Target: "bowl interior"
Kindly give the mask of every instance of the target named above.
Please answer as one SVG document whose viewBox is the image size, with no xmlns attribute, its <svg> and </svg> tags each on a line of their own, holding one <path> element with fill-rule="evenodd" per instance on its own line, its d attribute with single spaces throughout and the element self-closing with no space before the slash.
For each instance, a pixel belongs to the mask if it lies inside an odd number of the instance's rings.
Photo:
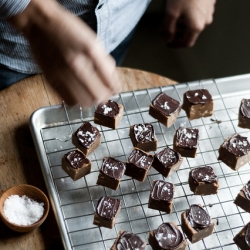
<svg viewBox="0 0 250 250">
<path fill-rule="evenodd" d="M 7 226 L 13 230 L 20 232 L 28 232 L 33 230 L 42 224 L 43 222 L 46 218 L 48 214 L 49 210 L 49 202 L 47 196 L 39 189 L 33 186 L 25 184 L 21 184 L 10 188 L 3 193 L 0 199 L 0 216 L 3 221 Z M 3 209 L 5 200 L 12 195 L 17 195 L 21 196 L 25 195 L 30 198 L 40 203 L 44 203 L 44 211 L 43 215 L 40 220 L 33 224 L 32 225 L 24 226 L 17 225 L 10 222 L 8 220 L 4 214 Z"/>
</svg>

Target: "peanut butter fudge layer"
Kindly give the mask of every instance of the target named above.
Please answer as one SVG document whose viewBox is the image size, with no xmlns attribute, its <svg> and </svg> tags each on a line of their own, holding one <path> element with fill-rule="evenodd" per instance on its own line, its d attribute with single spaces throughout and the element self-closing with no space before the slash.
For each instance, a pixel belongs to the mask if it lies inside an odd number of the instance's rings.
<svg viewBox="0 0 250 250">
<path fill-rule="evenodd" d="M 189 180 L 188 180 L 191 191 L 192 191 L 197 195 L 205 195 L 216 194 L 218 191 L 219 186 L 218 179 L 214 172 L 213 168 L 209 166 L 204 166 L 206 167 L 201 167 L 191 170 L 189 176 Z"/>
<path fill-rule="evenodd" d="M 152 102 L 149 109 L 149 114 L 167 127 L 170 127 L 176 120 L 181 110 L 182 104 L 178 101 L 174 99 L 162 92 L 157 96 L 156 97 Z"/>
<path fill-rule="evenodd" d="M 182 108 L 186 113 L 189 119 L 189 120 L 210 116 L 213 114 L 213 109 L 214 105 L 212 97 L 207 89 L 198 89 L 196 90 L 190 90 L 184 93 L 183 98 L 183 104 Z"/>
<path fill-rule="evenodd" d="M 243 187 L 238 194 L 234 202 L 236 205 L 240 207 L 247 212 L 250 212 L 250 181 L 247 181 L 249 182 L 245 185 Z"/>
<path fill-rule="evenodd" d="M 242 99 L 241 102 L 238 115 L 238 126 L 243 128 L 247 128 L 250 129 L 250 99 Z"/>
<path fill-rule="evenodd" d="M 226 139 L 220 147 L 219 149 L 219 153 L 218 160 L 220 160 L 223 162 L 232 169 L 234 170 L 238 170 L 241 166 L 245 165 L 246 163 L 250 161 L 250 145 L 247 139 L 247 137 L 244 137 L 236 133 Z"/>
</svg>

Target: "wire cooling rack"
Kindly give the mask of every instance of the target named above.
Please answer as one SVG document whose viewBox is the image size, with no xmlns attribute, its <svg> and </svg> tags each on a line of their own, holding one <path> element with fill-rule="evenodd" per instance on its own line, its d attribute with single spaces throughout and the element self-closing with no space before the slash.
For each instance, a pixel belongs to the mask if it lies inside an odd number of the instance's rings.
<svg viewBox="0 0 250 250">
<path fill-rule="evenodd" d="M 79 107 L 70 108 L 64 105 L 45 107 L 34 112 L 31 118 L 30 125 L 47 187 L 60 230 L 65 249 L 104 250 L 110 249 L 120 230 L 127 230 L 139 235 L 142 239 L 148 243 L 148 232 L 155 229 L 163 222 L 174 221 L 181 230 L 180 221 L 181 213 L 192 204 L 202 204 L 216 223 L 215 231 L 212 235 L 194 244 L 189 243 L 187 250 L 218 249 L 231 250 L 238 249 L 232 239 L 250 219 L 250 215 L 237 206 L 233 202 L 237 194 L 245 183 L 250 179 L 250 168 L 248 163 L 236 172 L 217 160 L 219 146 L 227 137 L 236 132 L 244 136 L 249 136 L 249 130 L 238 127 L 238 109 L 242 98 L 250 98 L 250 74 L 238 76 L 211 80 L 205 80 L 171 86 L 140 90 L 122 93 L 111 98 L 124 106 L 124 117 L 116 130 L 94 124 L 93 117 L 95 107 L 83 112 Z M 199 148 L 196 158 L 185 158 L 179 170 L 167 178 L 165 178 L 152 168 L 144 182 L 140 182 L 124 176 L 117 191 L 97 185 L 96 183 L 102 161 L 104 156 L 111 156 L 123 161 L 126 161 L 133 148 L 129 135 L 129 126 L 138 123 L 152 123 L 154 127 L 158 141 L 158 151 L 167 145 L 172 148 L 175 130 L 181 125 L 188 127 L 198 128 L 200 133 Z M 182 102 L 183 93 L 190 89 L 207 88 L 214 98 L 214 116 L 189 121 L 184 111 L 181 112 L 174 125 L 168 128 L 158 122 L 148 114 L 149 106 L 154 97 L 162 92 Z M 61 159 L 64 154 L 76 147 L 71 142 L 71 135 L 84 121 L 89 121 L 102 132 L 102 144 L 88 157 L 92 162 L 92 170 L 90 174 L 76 181 L 72 180 L 61 168 Z M 217 195 L 202 196 L 194 195 L 190 190 L 188 183 L 188 176 L 190 169 L 206 165 L 212 166 L 219 180 L 220 187 Z M 173 212 L 168 214 L 154 210 L 148 208 L 149 193 L 153 180 L 164 179 L 176 185 L 173 204 Z M 122 208 L 113 229 L 101 228 L 93 225 L 94 212 L 98 200 L 103 194 L 122 200 Z M 147 243 L 146 249 L 152 249 Z"/>
</svg>

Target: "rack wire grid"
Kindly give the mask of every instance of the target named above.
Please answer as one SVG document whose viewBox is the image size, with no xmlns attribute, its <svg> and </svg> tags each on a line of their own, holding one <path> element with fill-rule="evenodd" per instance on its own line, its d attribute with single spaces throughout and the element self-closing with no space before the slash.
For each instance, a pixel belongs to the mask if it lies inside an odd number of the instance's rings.
<svg viewBox="0 0 250 250">
<path fill-rule="evenodd" d="M 31 118 L 31 130 L 33 135 L 50 198 L 59 226 L 65 249 L 86 250 L 90 249 L 105 250 L 111 248 L 120 230 L 127 230 L 140 236 L 147 244 L 146 249 L 152 249 L 148 243 L 148 232 L 155 229 L 162 223 L 173 221 L 181 230 L 181 213 L 187 209 L 192 204 L 202 204 L 216 223 L 214 233 L 208 237 L 194 244 L 188 243 L 187 249 L 193 250 L 214 249 L 234 250 L 239 248 L 233 243 L 233 238 L 250 219 L 250 215 L 237 206 L 233 202 L 237 194 L 245 183 L 250 179 L 250 169 L 248 164 L 235 171 L 217 160 L 218 150 L 224 139 L 236 132 L 244 136 L 249 136 L 249 129 L 238 128 L 238 109 L 242 98 L 250 98 L 250 92 L 247 87 L 250 80 L 250 74 L 239 76 L 217 79 L 204 80 L 176 85 L 121 93 L 111 99 L 124 105 L 124 115 L 118 128 L 114 130 L 93 123 L 94 107 L 83 112 L 79 107 L 70 108 L 64 105 L 46 107 L 36 111 Z M 129 135 L 129 126 L 139 123 L 152 123 L 158 140 L 158 151 L 167 145 L 172 148 L 174 134 L 177 128 L 182 125 L 199 129 L 200 136 L 198 152 L 195 158 L 185 158 L 179 170 L 166 178 L 151 168 L 145 182 L 140 182 L 124 175 L 117 192 L 96 184 L 99 171 L 104 156 L 111 156 L 122 161 L 126 161 L 133 148 Z M 167 128 L 148 114 L 149 106 L 154 97 L 162 92 L 182 102 L 183 93 L 190 89 L 204 88 L 208 89 L 214 100 L 214 116 L 189 121 L 183 109 L 172 127 Z M 92 169 L 90 174 L 76 181 L 72 180 L 61 168 L 61 159 L 64 154 L 75 148 L 70 139 L 73 132 L 81 125 L 83 121 L 89 121 L 101 131 L 102 137 L 101 145 L 88 157 L 92 162 Z M 188 184 L 189 171 L 193 168 L 205 165 L 212 166 L 219 180 L 219 186 L 218 194 L 205 196 L 193 195 Z M 176 186 L 173 203 L 173 212 L 169 214 L 148 208 L 149 193 L 153 180 L 164 179 Z M 103 194 L 122 200 L 122 208 L 113 229 L 98 227 L 93 224 L 94 212 L 98 200 Z"/>
</svg>

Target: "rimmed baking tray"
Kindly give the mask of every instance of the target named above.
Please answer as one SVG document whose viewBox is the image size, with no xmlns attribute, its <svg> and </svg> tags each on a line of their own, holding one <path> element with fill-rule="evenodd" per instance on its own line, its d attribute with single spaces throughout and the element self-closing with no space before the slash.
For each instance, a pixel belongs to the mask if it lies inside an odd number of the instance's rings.
<svg viewBox="0 0 250 250">
<path fill-rule="evenodd" d="M 148 232 L 157 228 L 163 221 L 174 221 L 180 229 L 180 214 L 192 204 L 203 204 L 217 225 L 213 234 L 205 239 L 194 244 L 189 243 L 188 250 L 217 249 L 231 250 L 238 249 L 232 239 L 250 219 L 250 215 L 232 203 L 242 186 L 250 179 L 250 165 L 246 164 L 236 172 L 217 160 L 219 147 L 225 138 L 236 132 L 249 137 L 249 129 L 238 128 L 238 109 L 242 98 L 250 98 L 250 74 L 242 75 L 224 78 L 203 80 L 170 86 L 133 91 L 121 93 L 111 98 L 124 106 L 124 116 L 118 128 L 114 130 L 93 123 L 94 107 L 83 112 L 79 106 L 70 107 L 59 105 L 40 108 L 33 113 L 30 119 L 30 127 L 51 202 L 59 227 L 65 249 L 103 250 L 110 249 L 120 230 L 127 230 L 137 234 L 148 243 Z M 149 191 L 153 180 L 165 178 L 152 168 L 149 173 L 147 179 L 142 183 L 125 176 L 122 180 L 119 189 L 116 191 L 96 185 L 97 176 L 104 156 L 112 156 L 125 162 L 133 148 L 129 135 L 129 127 L 135 123 L 153 123 L 158 141 L 158 151 L 167 145 L 172 148 L 174 131 L 181 125 L 198 128 L 200 132 L 200 139 L 198 153 L 196 158 L 185 158 L 179 170 L 166 179 L 176 185 L 173 206 L 173 212 L 168 214 L 154 210 L 148 208 Z M 207 88 L 213 97 L 214 101 L 214 116 L 189 121 L 182 110 L 174 126 L 167 128 L 148 115 L 149 105 L 156 95 L 162 92 L 182 102 L 183 93 L 188 89 Z M 81 125 L 83 121 L 89 121 L 100 129 L 103 136 L 102 143 L 89 157 L 92 162 L 92 170 L 90 174 L 75 182 L 61 169 L 61 159 L 64 154 L 75 147 L 70 140 L 72 132 Z M 219 179 L 220 188 L 218 194 L 203 197 L 195 195 L 191 192 L 187 181 L 190 168 L 207 165 L 213 167 Z M 105 194 L 122 200 L 122 208 L 113 229 L 99 228 L 93 224 L 93 217 L 96 204 L 99 198 Z M 145 249 L 152 249 L 149 245 Z"/>
</svg>

